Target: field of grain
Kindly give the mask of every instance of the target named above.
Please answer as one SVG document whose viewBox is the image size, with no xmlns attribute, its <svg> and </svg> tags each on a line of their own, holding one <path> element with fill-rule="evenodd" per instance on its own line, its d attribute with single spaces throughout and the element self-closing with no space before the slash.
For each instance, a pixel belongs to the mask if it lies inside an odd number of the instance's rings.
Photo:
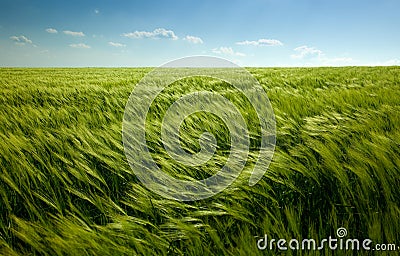
<svg viewBox="0 0 400 256">
<path fill-rule="evenodd" d="M 368 238 L 378 243 L 400 243 L 400 67 L 342 67 L 338 68 L 252 68 L 248 69 L 267 92 L 276 116 L 276 148 L 272 162 L 262 180 L 252 188 L 245 182 L 238 182 L 234 187 L 205 200 L 193 202 L 182 202 L 163 198 L 145 188 L 132 172 L 125 157 L 122 142 L 122 122 L 125 106 L 132 89 L 151 68 L 130 68 L 34 69 L 0 68 L 0 255 L 275 255 L 274 251 L 261 251 L 257 249 L 256 240 L 266 234 L 271 237 L 288 239 L 307 237 L 322 239 L 334 235 L 338 227 L 345 227 L 353 238 Z M 160 145 L 159 132 L 160 116 L 179 95 L 198 90 L 213 90 L 240 104 L 241 96 L 224 83 L 210 85 L 205 78 L 194 78 L 171 85 L 153 106 L 149 121 L 154 124 L 147 134 L 147 141 L 153 156 L 162 170 L 172 175 L 202 178 L 214 172 L 224 162 L 229 143 L 225 126 L 203 115 L 195 115 L 186 120 L 183 146 L 190 152 L 198 150 L 197 132 L 205 126 L 217 137 L 218 147 L 215 158 L 205 166 L 187 168 L 171 163 Z M 246 168 L 250 168 L 257 154 L 257 127 L 252 127 L 253 138 Z M 287 251 L 287 255 L 319 255 L 311 251 Z M 245 115 L 249 124 L 254 115 Z"/>
</svg>

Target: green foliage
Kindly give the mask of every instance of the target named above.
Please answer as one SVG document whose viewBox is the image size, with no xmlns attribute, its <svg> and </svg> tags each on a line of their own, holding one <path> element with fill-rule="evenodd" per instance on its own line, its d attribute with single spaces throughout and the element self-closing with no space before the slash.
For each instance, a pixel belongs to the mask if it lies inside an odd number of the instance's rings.
<svg viewBox="0 0 400 256">
<path fill-rule="evenodd" d="M 249 188 L 246 174 L 258 157 L 259 133 L 256 116 L 242 96 L 229 85 L 204 78 L 194 78 L 183 80 L 168 87 L 152 106 L 148 120 L 152 125 L 146 135 L 153 157 L 164 171 L 182 178 L 204 178 L 216 172 L 225 163 L 229 149 L 229 135 L 226 128 L 217 117 L 200 113 L 189 117 L 182 125 L 182 144 L 188 152 L 198 152 L 198 136 L 207 130 L 216 136 L 218 144 L 216 155 L 204 166 L 188 168 L 173 161 L 165 152 L 159 135 L 163 114 L 171 103 L 185 93 L 200 90 L 218 91 L 238 106 L 250 128 L 251 150 L 245 170 L 232 187 L 214 197 L 198 202 L 178 202 L 164 199 L 144 188 L 130 169 L 123 152 L 121 128 L 124 108 L 130 93 L 136 84 L 150 69 L 28 69 L 0 68 L 0 251 L 0 255 L 248 255 L 278 252 L 258 251 L 256 241 L 265 234 L 277 238 L 308 238 L 321 239 L 334 235 L 337 228 L 346 227 L 352 238 L 371 238 L 374 242 L 393 243 L 400 240 L 400 156 L 400 67 L 346 67 L 338 68 L 249 68 L 267 92 L 275 112 L 277 124 L 277 144 L 273 160 L 263 179 L 255 186 Z M 316 255 L 308 251 L 299 251 L 292 255 Z"/>
</svg>

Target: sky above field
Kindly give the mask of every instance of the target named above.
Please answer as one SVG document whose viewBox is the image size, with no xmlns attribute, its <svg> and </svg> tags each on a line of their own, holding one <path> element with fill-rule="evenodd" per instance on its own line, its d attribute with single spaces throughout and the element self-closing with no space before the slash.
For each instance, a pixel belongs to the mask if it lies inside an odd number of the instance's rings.
<svg viewBox="0 0 400 256">
<path fill-rule="evenodd" d="M 171 60 L 191 55 L 208 55 L 222 57 L 243 66 L 343 66 L 366 65 L 400 65 L 400 15 L 400 0 L 354 0 L 290 0 L 220 1 L 216 0 L 176 1 L 102 1 L 74 0 L 70 1 L 0 0 L 0 66 L 76 67 L 97 66 L 109 67 L 142 66 L 159 66 Z"/>
</svg>

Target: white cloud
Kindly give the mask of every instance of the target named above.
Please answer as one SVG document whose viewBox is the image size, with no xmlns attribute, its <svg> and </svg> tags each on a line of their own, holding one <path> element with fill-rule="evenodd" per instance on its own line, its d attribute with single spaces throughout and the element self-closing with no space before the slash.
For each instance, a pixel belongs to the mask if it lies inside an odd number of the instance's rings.
<svg viewBox="0 0 400 256">
<path fill-rule="evenodd" d="M 199 37 L 187 35 L 184 39 L 185 40 L 192 43 L 197 44 L 203 44 L 203 40 Z"/>
<path fill-rule="evenodd" d="M 216 48 L 212 49 L 212 51 L 213 53 L 229 55 L 236 56 L 242 56 L 240 57 L 246 56 L 245 54 L 240 52 L 236 52 L 230 47 L 218 47 L 220 48 Z"/>
<path fill-rule="evenodd" d="M 97 9 L 95 9 L 94 12 L 95 14 L 99 14 L 101 12 Z"/>
<path fill-rule="evenodd" d="M 260 40 L 253 41 L 249 41 L 247 40 L 235 43 L 238 45 L 244 45 L 261 46 L 281 46 L 284 44 L 280 41 L 275 39 L 258 39 Z"/>
<path fill-rule="evenodd" d="M 15 42 L 15 44 L 22 46 L 26 44 L 32 44 L 32 41 L 26 37 L 22 35 L 20 36 L 12 36 L 9 38 Z"/>
<path fill-rule="evenodd" d="M 309 56 L 314 56 L 319 57 L 319 58 L 323 56 L 323 52 L 320 50 L 313 47 L 309 47 L 304 45 L 296 48 L 293 50 L 298 53 L 296 54 L 292 54 L 291 57 L 295 59 L 302 59 Z"/>
<path fill-rule="evenodd" d="M 64 33 L 64 34 L 73 36 L 78 37 L 83 37 L 86 35 L 82 32 L 77 32 L 66 30 L 62 32 Z"/>
<path fill-rule="evenodd" d="M 320 57 L 319 60 L 322 66 L 345 66 L 354 65 L 359 61 L 357 61 L 350 57 L 336 57 L 332 58 L 324 57 Z"/>
<path fill-rule="evenodd" d="M 70 44 L 69 46 L 73 48 L 77 48 L 86 49 L 92 48 L 90 46 L 83 43 L 78 43 L 80 44 Z"/>
<path fill-rule="evenodd" d="M 134 38 L 138 39 L 145 38 L 165 38 L 175 40 L 179 39 L 178 38 L 175 34 L 174 31 L 165 29 L 163 28 L 158 28 L 151 32 L 147 31 L 138 31 L 127 33 L 122 34 L 122 36 L 130 38 Z"/>
<path fill-rule="evenodd" d="M 396 58 L 382 61 L 368 62 L 362 62 L 358 60 L 354 59 L 350 57 L 336 57 L 330 58 L 323 56 L 317 60 L 319 61 L 313 66 L 355 66 L 353 65 L 362 66 L 400 66 L 400 59 Z"/>
<path fill-rule="evenodd" d="M 47 27 L 46 32 L 53 34 L 59 33 L 58 32 L 56 29 L 52 28 L 48 28 Z"/>
<path fill-rule="evenodd" d="M 392 59 L 381 62 L 376 63 L 377 65 L 382 66 L 400 66 L 400 59 L 394 58 L 396 59 Z"/>
<path fill-rule="evenodd" d="M 327 57 L 324 52 L 314 47 L 309 47 L 305 45 L 296 48 L 293 50 L 297 53 L 291 55 L 291 58 L 305 61 L 304 66 L 345 66 L 354 65 L 360 62 L 350 57 Z"/>
<path fill-rule="evenodd" d="M 125 47 L 126 45 L 119 43 L 113 42 L 109 42 L 109 45 L 116 47 Z"/>
<path fill-rule="evenodd" d="M 396 58 L 392 59 L 390 59 L 385 61 L 381 61 L 369 63 L 364 64 L 367 66 L 400 66 L 400 59 Z"/>
</svg>

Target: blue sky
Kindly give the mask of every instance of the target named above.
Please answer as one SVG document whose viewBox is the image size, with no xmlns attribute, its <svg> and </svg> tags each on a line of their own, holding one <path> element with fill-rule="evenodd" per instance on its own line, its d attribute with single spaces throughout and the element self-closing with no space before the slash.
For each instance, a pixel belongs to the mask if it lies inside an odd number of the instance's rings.
<svg viewBox="0 0 400 256">
<path fill-rule="evenodd" d="M 400 9 L 400 1 L 396 0 L 355 1 L 347 0 L 277 0 L 221 1 L 215 0 L 177 1 L 91 1 L 87 0 L 55 1 L 1 0 L 0 5 L 0 66 L 76 67 L 97 66 L 111 67 L 130 66 L 158 66 L 173 59 L 193 55 L 205 55 L 220 56 L 243 66 L 336 66 L 359 65 L 400 65 L 400 17 L 398 13 Z"/>
</svg>

